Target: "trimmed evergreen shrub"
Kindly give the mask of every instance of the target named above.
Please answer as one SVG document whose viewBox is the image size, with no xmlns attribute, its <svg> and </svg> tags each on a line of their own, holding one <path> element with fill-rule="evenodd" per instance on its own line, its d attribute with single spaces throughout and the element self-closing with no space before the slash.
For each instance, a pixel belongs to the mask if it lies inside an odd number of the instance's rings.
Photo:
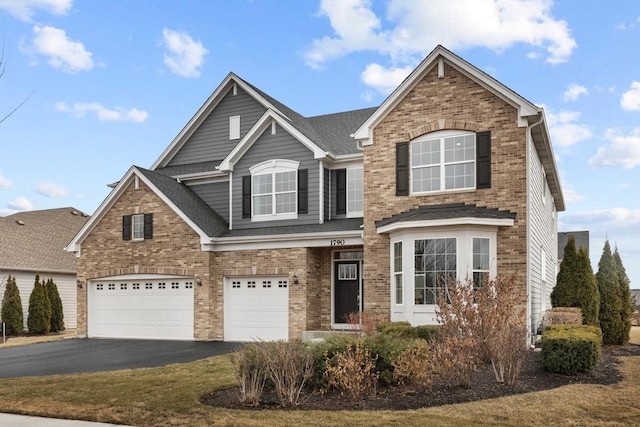
<svg viewBox="0 0 640 427">
<path fill-rule="evenodd" d="M 48 307 L 45 289 L 39 279 L 39 274 L 36 274 L 34 286 L 30 296 L 29 303 L 28 318 L 27 323 L 29 332 L 35 334 L 45 334 L 49 332 L 50 328 L 50 308 Z"/>
<path fill-rule="evenodd" d="M 56 285 L 52 278 L 49 278 L 46 283 L 45 287 L 47 296 L 51 306 L 50 327 L 50 332 L 60 332 L 65 329 L 64 322 L 63 305 Z"/>
<path fill-rule="evenodd" d="M 623 343 L 627 343 L 629 340 L 629 336 L 631 328 L 632 300 L 630 290 L 630 281 L 627 275 L 617 248 L 616 247 L 613 254 L 613 257 L 618 275 L 618 282 L 620 287 L 621 307 L 620 313 L 622 328 L 623 326 L 621 339 Z"/>
<path fill-rule="evenodd" d="M 385 322 L 378 325 L 377 328 L 378 333 L 382 334 L 386 334 L 409 339 L 413 339 L 420 338 L 428 342 L 433 342 L 437 337 L 440 332 L 441 325 L 428 325 L 412 326 L 409 322 L 403 321 L 398 321 L 396 322 Z"/>
<path fill-rule="evenodd" d="M 418 337 L 419 338 L 431 343 L 435 342 L 438 338 L 441 332 L 441 325 L 421 325 L 415 327 Z"/>
<path fill-rule="evenodd" d="M 574 238 L 571 234 L 564 249 L 564 255 L 559 269 L 555 286 L 550 296 L 551 302 L 553 307 L 574 307 L 578 306 L 577 295 L 577 287 L 578 255 Z"/>
<path fill-rule="evenodd" d="M 19 290 L 16 283 L 15 278 L 9 275 L 7 281 L 2 303 L 1 316 L 2 320 L 5 324 L 5 331 L 7 335 L 17 335 L 22 333 L 24 328 L 23 323 L 23 310 Z"/>
<path fill-rule="evenodd" d="M 623 304 L 618 272 L 614 258 L 611 252 L 610 245 L 607 239 L 603 249 L 603 253 L 599 262 L 599 269 L 596 275 L 600 296 L 600 326 L 602 331 L 604 344 L 609 344 L 620 345 L 625 343 L 625 326 L 622 320 L 621 313 L 623 309 Z"/>
<path fill-rule="evenodd" d="M 600 331 L 597 327 L 586 325 L 549 325 L 543 334 L 541 345 L 542 350 L 541 357 L 544 368 L 549 371 L 569 375 L 573 375 L 579 372 L 585 372 L 595 367 L 600 357 L 602 338 Z"/>
<path fill-rule="evenodd" d="M 583 324 L 595 326 L 599 326 L 600 295 L 596 278 L 593 272 L 588 252 L 585 248 L 581 248 L 578 252 L 577 293 L 577 305 L 582 311 Z"/>
</svg>

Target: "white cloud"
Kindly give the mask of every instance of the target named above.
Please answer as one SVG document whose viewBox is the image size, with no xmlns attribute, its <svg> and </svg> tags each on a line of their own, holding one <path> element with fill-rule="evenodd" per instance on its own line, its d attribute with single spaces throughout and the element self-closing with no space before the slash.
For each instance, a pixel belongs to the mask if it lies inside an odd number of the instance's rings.
<svg viewBox="0 0 640 427">
<path fill-rule="evenodd" d="M 640 128 L 635 128 L 630 134 L 626 135 L 622 133 L 619 129 L 608 129 L 605 134 L 605 139 L 609 140 L 609 144 L 599 148 L 596 154 L 588 161 L 588 165 L 595 168 L 613 166 L 621 166 L 625 169 L 631 169 L 640 164 Z"/>
<path fill-rule="evenodd" d="M 564 101 L 574 101 L 578 99 L 582 95 L 588 95 L 588 91 L 586 87 L 573 83 L 572 82 L 564 93 L 563 96 Z"/>
<path fill-rule="evenodd" d="M 314 40 L 305 54 L 307 64 L 313 67 L 320 67 L 327 62 L 355 51 L 370 50 L 389 55 L 394 63 L 415 61 L 415 57 L 422 57 L 439 43 L 450 49 L 461 49 L 481 46 L 500 52 L 518 43 L 523 43 L 538 49 L 546 49 L 546 61 L 553 64 L 567 61 L 577 44 L 570 34 L 567 22 L 554 18 L 551 10 L 554 2 L 547 0 L 453 0 L 448 1 L 432 0 L 417 1 L 393 0 L 388 1 L 385 17 L 388 25 L 384 27 L 379 17 L 373 12 L 371 0 L 322 0 L 319 15 L 328 17 L 335 34 Z M 530 52 L 529 57 L 538 55 Z"/>
<path fill-rule="evenodd" d="M 31 202 L 27 199 L 22 196 L 17 199 L 8 203 L 7 206 L 11 209 L 19 211 L 24 211 L 33 210 L 33 206 Z"/>
<path fill-rule="evenodd" d="M 580 119 L 581 113 L 572 111 L 565 111 L 555 114 L 550 111 L 546 111 L 546 115 L 553 144 L 557 146 L 568 147 L 592 137 L 592 132 L 587 126 L 576 122 Z"/>
<path fill-rule="evenodd" d="M 200 69 L 204 62 L 204 57 L 208 54 L 208 50 L 204 48 L 201 42 L 195 41 L 185 32 L 174 31 L 165 28 L 163 31 L 164 44 L 168 51 L 164 56 L 164 62 L 173 73 L 188 78 L 195 77 L 199 77 L 201 73 Z"/>
<path fill-rule="evenodd" d="M 64 30 L 48 26 L 43 26 L 35 25 L 33 29 L 34 36 L 31 45 L 26 47 L 27 52 L 47 57 L 49 65 L 64 72 L 74 74 L 80 71 L 84 71 L 91 70 L 94 66 L 91 52 L 87 51 L 82 43 L 68 38 Z"/>
<path fill-rule="evenodd" d="M 411 66 L 399 68 L 386 68 L 378 64 L 369 64 L 361 74 L 362 81 L 367 85 L 385 94 L 389 94 L 410 74 L 414 67 Z"/>
<path fill-rule="evenodd" d="M 623 93 L 620 102 L 622 109 L 626 111 L 640 111 L 640 82 L 635 81 L 631 83 L 631 88 L 627 92 Z"/>
<path fill-rule="evenodd" d="M 13 186 L 13 182 L 9 179 L 3 176 L 1 170 L 0 173 L 0 189 L 7 189 L 12 187 Z"/>
<path fill-rule="evenodd" d="M 15 17 L 26 22 L 30 22 L 32 17 L 36 12 L 38 10 L 43 10 L 54 15 L 66 15 L 72 6 L 72 0 L 0 0 L 0 9 L 4 10 Z"/>
<path fill-rule="evenodd" d="M 37 192 L 42 195 L 52 198 L 62 198 L 67 196 L 68 192 L 64 186 L 51 182 L 40 182 L 37 188 Z"/>
<path fill-rule="evenodd" d="M 148 118 L 148 112 L 134 108 L 128 110 L 120 108 L 109 109 L 96 102 L 86 103 L 76 103 L 72 105 L 69 105 L 63 102 L 59 102 L 55 104 L 56 111 L 70 113 L 73 117 L 80 118 L 84 117 L 88 113 L 95 113 L 98 120 L 106 122 L 121 121 L 140 123 L 144 121 Z"/>
<path fill-rule="evenodd" d="M 584 227 L 588 225 L 592 228 L 597 228 L 598 230 L 628 228 L 633 227 L 640 224 L 640 209 L 632 209 L 616 207 L 615 208 L 580 212 L 572 214 L 563 214 L 563 222 L 575 225 L 580 225 Z"/>
<path fill-rule="evenodd" d="M 563 181 L 562 184 L 562 191 L 565 202 L 569 203 L 573 203 L 584 200 L 585 198 L 584 196 L 577 192 L 573 186 L 567 182 Z"/>
</svg>

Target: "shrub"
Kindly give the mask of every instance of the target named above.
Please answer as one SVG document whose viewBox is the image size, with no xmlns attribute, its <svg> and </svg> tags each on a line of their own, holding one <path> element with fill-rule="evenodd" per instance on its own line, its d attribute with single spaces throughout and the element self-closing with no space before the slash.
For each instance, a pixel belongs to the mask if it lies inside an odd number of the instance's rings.
<svg viewBox="0 0 640 427">
<path fill-rule="evenodd" d="M 39 279 L 39 275 L 37 273 L 36 276 L 34 286 L 30 296 L 29 302 L 28 319 L 27 321 L 29 332 L 36 334 L 44 334 L 49 332 L 50 328 L 50 308 L 47 303 L 47 300 L 44 288 Z"/>
<path fill-rule="evenodd" d="M 327 359 L 331 360 L 336 353 L 345 351 L 348 345 L 354 345 L 356 338 L 347 334 L 331 334 L 324 342 L 313 345 L 311 349 L 314 361 L 313 367 L 314 371 L 313 375 L 309 382 L 312 387 L 318 389 L 323 389 L 328 386 L 327 379 L 324 374 L 326 367 Z"/>
<path fill-rule="evenodd" d="M 600 327 L 602 331 L 604 344 L 623 345 L 628 338 L 628 334 L 625 335 L 625 323 L 620 313 L 624 310 L 624 304 L 622 300 L 622 293 L 619 281 L 619 273 L 607 239 L 604 246 L 602 255 L 598 265 L 599 269 L 596 275 L 600 294 Z"/>
<path fill-rule="evenodd" d="M 555 307 L 546 311 L 543 316 L 543 329 L 550 325 L 574 324 L 579 325 L 583 324 L 583 321 L 581 309 L 576 307 Z"/>
<path fill-rule="evenodd" d="M 621 326 L 622 324 L 621 339 L 623 344 L 628 342 L 631 328 L 631 317 L 633 309 L 632 310 L 633 305 L 630 290 L 630 281 L 627 275 L 616 245 L 613 255 L 614 261 L 618 275 L 618 283 L 620 287 L 621 308 L 620 310 Z"/>
<path fill-rule="evenodd" d="M 325 372 L 330 386 L 347 393 L 353 400 L 359 400 L 366 396 L 375 394 L 378 376 L 375 370 L 376 360 L 376 356 L 372 356 L 371 352 L 365 348 L 361 341 L 356 341 L 355 346 L 348 344 L 344 352 L 336 352 L 330 361 L 327 353 L 326 357 L 326 368 Z"/>
<path fill-rule="evenodd" d="M 15 278 L 9 275 L 7 281 L 2 303 L 1 316 L 2 320 L 5 324 L 5 331 L 7 335 L 17 335 L 22 333 L 24 329 L 23 322 L 23 310 L 19 290 L 16 283 Z"/>
<path fill-rule="evenodd" d="M 56 285 L 52 278 L 49 278 L 46 283 L 45 288 L 48 298 L 50 302 L 51 309 L 50 324 L 50 331 L 55 332 L 59 332 L 65 330 L 64 322 L 63 305 Z"/>
<path fill-rule="evenodd" d="M 404 351 L 393 361 L 394 373 L 394 377 L 398 383 L 410 385 L 421 391 L 425 391 L 432 386 L 434 374 L 433 369 L 433 362 L 429 353 L 429 344 L 424 339 L 417 339 L 415 344 Z"/>
<path fill-rule="evenodd" d="M 421 325 L 415 327 L 417 332 L 418 338 L 422 339 L 429 343 L 431 343 L 438 339 L 438 338 L 441 333 L 441 325 Z"/>
<path fill-rule="evenodd" d="M 408 339 L 414 339 L 418 338 L 417 328 L 413 327 L 410 323 L 405 321 L 399 322 L 388 322 L 382 323 L 377 326 L 377 330 L 379 334 L 385 334 Z"/>
<path fill-rule="evenodd" d="M 471 384 L 471 375 L 475 371 L 477 363 L 477 348 L 476 344 L 469 336 L 453 335 L 448 335 L 432 344 L 431 349 L 432 360 L 434 376 L 440 384 L 452 387 L 469 387 Z"/>
<path fill-rule="evenodd" d="M 313 355 L 307 346 L 299 340 L 293 340 L 289 341 L 265 342 L 260 343 L 258 347 L 262 353 L 262 357 L 266 365 L 266 369 L 270 380 L 272 381 L 281 406 L 286 407 L 296 406 L 299 402 L 300 394 L 305 384 L 313 376 Z"/>
<path fill-rule="evenodd" d="M 371 336 L 375 334 L 376 329 L 376 325 L 379 315 L 373 313 L 367 312 L 354 312 L 347 315 L 347 322 L 349 329 L 355 333 L 359 337 L 367 336 Z"/>
<path fill-rule="evenodd" d="M 601 343 L 602 336 L 600 331 L 597 327 L 585 325 L 551 325 L 544 331 L 541 344 L 542 348 L 541 358 L 544 368 L 549 371 L 570 375 L 590 370 L 596 365 L 600 357 Z"/>
<path fill-rule="evenodd" d="M 378 374 L 380 384 L 384 386 L 388 386 L 394 383 L 394 368 L 393 363 L 400 354 L 415 343 L 415 339 L 409 339 L 397 336 L 382 334 L 378 334 L 371 337 L 367 337 L 362 340 L 362 344 L 371 354 L 375 356 L 376 370 Z"/>
<path fill-rule="evenodd" d="M 230 356 L 234 369 L 234 373 L 240 389 L 240 401 L 244 404 L 250 406 L 258 406 L 262 395 L 267 378 L 267 367 L 263 357 L 263 353 L 260 349 L 258 343 L 251 343 L 242 346 L 237 353 L 235 353 Z"/>
</svg>

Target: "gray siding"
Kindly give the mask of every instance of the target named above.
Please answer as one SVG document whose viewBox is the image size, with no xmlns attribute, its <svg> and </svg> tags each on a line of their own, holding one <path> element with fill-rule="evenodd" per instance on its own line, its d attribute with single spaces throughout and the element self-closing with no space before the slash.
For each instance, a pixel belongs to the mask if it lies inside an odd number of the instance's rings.
<svg viewBox="0 0 640 427">
<path fill-rule="evenodd" d="M 241 139 L 262 115 L 266 111 L 265 107 L 248 94 L 238 87 L 235 97 L 230 89 L 220 102 L 203 122 L 189 139 L 170 161 L 167 166 L 172 166 L 200 162 L 219 160 L 224 159 L 240 140 L 229 140 L 229 117 L 240 114 Z"/>
<path fill-rule="evenodd" d="M 228 222 L 229 220 L 229 181 L 224 182 L 212 183 L 189 186 L 199 197 Z"/>
<path fill-rule="evenodd" d="M 233 176 L 233 207 L 233 229 L 254 228 L 309 224 L 319 224 L 319 173 L 318 160 L 313 158 L 313 153 L 301 143 L 282 128 L 277 125 L 276 135 L 272 135 L 270 126 L 256 141 L 234 167 Z M 290 220 L 268 221 L 252 223 L 250 218 L 242 218 L 242 177 L 250 174 L 249 168 L 262 162 L 274 159 L 286 159 L 300 162 L 299 169 L 308 169 L 308 214 L 298 215 L 298 219 Z"/>
</svg>

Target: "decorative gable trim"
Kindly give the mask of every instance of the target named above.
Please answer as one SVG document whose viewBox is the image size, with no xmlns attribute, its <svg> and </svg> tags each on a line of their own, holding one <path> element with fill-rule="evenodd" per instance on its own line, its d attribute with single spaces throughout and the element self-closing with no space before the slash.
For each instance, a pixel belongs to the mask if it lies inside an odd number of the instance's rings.
<svg viewBox="0 0 640 427">
<path fill-rule="evenodd" d="M 280 126 L 286 131 L 299 141 L 313 153 L 315 159 L 325 159 L 329 154 L 305 136 L 273 110 L 268 109 L 251 129 L 247 133 L 243 139 L 239 142 L 217 168 L 223 172 L 228 172 L 233 171 L 234 166 L 265 131 L 274 123 Z"/>
<path fill-rule="evenodd" d="M 150 168 L 152 170 L 166 166 L 209 115 L 224 97 L 229 92 L 237 93 L 237 87 L 239 87 L 260 103 L 267 109 L 273 110 L 286 119 L 292 120 L 268 101 L 234 73 L 229 73 L 185 126 Z"/>
<path fill-rule="evenodd" d="M 127 188 L 136 178 L 147 186 L 152 191 L 184 221 L 188 225 L 200 236 L 201 245 L 207 242 L 211 239 L 167 197 L 143 174 L 134 166 L 132 166 L 114 188 L 90 218 L 71 241 L 64 249 L 68 252 L 75 252 L 76 257 L 80 257 L 81 251 L 81 244 L 101 221 L 109 211 L 125 192 Z M 145 234 L 149 235 L 153 232 L 151 226 L 145 226 Z M 145 217 L 145 224 L 151 220 L 151 216 L 148 220 Z M 125 237 L 123 221 L 123 238 Z"/>
</svg>

